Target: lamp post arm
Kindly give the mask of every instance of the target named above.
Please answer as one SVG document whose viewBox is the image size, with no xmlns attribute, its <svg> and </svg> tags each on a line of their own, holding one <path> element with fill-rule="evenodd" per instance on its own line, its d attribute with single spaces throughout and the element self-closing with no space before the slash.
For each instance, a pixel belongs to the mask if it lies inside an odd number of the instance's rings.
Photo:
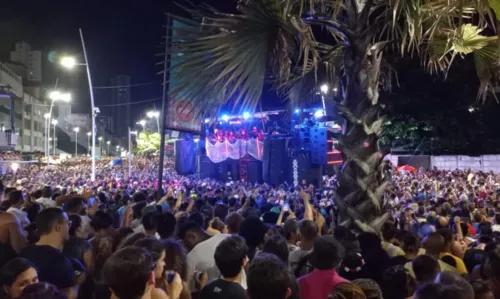
<svg viewBox="0 0 500 299">
<path fill-rule="evenodd" d="M 95 122 L 96 112 L 94 104 L 94 100 L 93 89 L 92 85 L 91 74 L 88 61 L 87 53 L 83 36 L 82 30 L 80 27 L 79 31 L 83 50 L 85 62 L 84 64 L 86 67 L 89 86 L 90 95 L 91 101 L 91 106 L 92 128 L 92 145 L 91 156 L 92 166 L 91 181 L 94 182 L 96 173 L 95 172 L 95 145 L 96 129 Z"/>
</svg>

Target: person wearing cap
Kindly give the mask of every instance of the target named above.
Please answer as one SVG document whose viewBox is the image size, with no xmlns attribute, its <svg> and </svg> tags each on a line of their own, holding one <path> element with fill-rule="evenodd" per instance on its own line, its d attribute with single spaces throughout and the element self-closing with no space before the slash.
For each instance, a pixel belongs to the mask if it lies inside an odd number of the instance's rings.
<svg viewBox="0 0 500 299">
<path fill-rule="evenodd" d="M 314 269 L 312 273 L 306 275 L 299 278 L 298 281 L 301 298 L 327 298 L 330 293 L 338 284 L 348 282 L 347 280 L 339 276 L 335 269 L 335 268 L 340 261 L 340 253 L 341 247 L 339 243 L 335 240 L 333 236 L 322 236 L 315 240 L 313 249 L 309 257 L 309 261 Z"/>
</svg>

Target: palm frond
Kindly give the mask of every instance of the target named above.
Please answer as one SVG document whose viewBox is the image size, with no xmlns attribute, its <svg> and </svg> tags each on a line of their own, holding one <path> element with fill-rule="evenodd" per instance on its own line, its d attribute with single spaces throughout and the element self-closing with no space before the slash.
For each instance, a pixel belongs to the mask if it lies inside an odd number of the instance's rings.
<svg viewBox="0 0 500 299">
<path fill-rule="evenodd" d="M 238 8 L 241 14 L 235 15 L 225 14 L 215 11 L 205 13 L 197 27 L 192 27 L 187 37 L 174 43 L 171 54 L 172 74 L 171 82 L 174 83 L 171 92 L 172 96 L 179 98 L 186 98 L 203 108 L 220 107 L 229 102 L 235 107 L 254 109 L 260 100 L 265 80 L 269 79 L 278 87 L 284 86 L 295 76 L 291 71 L 297 71 L 296 66 L 303 61 L 302 70 L 298 74 L 307 72 L 309 62 L 319 59 L 315 49 L 315 40 L 309 25 L 305 24 L 301 19 L 296 17 L 296 13 L 303 9 L 300 5 L 302 1 L 286 0 L 249 0 L 240 2 Z"/>
<path fill-rule="evenodd" d="M 485 102 L 489 91 L 491 91 L 492 87 L 492 83 L 497 81 L 499 70 L 498 62 L 500 58 L 500 53 L 499 46 L 498 42 L 492 42 L 484 47 L 473 52 L 473 54 L 476 71 L 480 82 L 477 99 Z M 494 92 L 492 92 L 493 95 L 498 102 L 498 100 Z"/>
</svg>

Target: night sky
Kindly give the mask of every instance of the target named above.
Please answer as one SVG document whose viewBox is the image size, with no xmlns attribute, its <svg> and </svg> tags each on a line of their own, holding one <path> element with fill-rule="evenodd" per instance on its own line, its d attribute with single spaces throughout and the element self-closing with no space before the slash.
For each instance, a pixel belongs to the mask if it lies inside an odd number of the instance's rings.
<svg viewBox="0 0 500 299">
<path fill-rule="evenodd" d="M 132 84 L 151 82 L 159 82 L 156 84 L 132 88 L 132 102 L 140 101 L 161 97 L 161 76 L 157 74 L 163 67 L 155 64 L 161 61 L 161 57 L 155 56 L 163 51 L 160 44 L 164 35 L 165 12 L 180 13 L 181 11 L 172 1 L 166 0 L 122 1 L 116 0 L 61 1 L 51 0 L 45 1 L 26 0 L 22 1 L 1 1 L 0 8 L 2 15 L 0 22 L 0 35 L 2 39 L 0 47 L 0 58 L 5 59 L 15 42 L 23 40 L 31 44 L 34 49 L 43 49 L 46 60 L 44 66 L 44 87 L 50 89 L 56 77 L 60 77 L 60 86 L 74 92 L 75 112 L 89 112 L 87 78 L 83 67 L 71 73 L 48 61 L 49 53 L 71 53 L 82 54 L 78 28 L 82 28 L 89 57 L 89 61 L 94 86 L 109 86 L 111 77 L 115 75 L 130 75 Z M 225 11 L 234 10 L 236 0 L 207 0 L 203 2 Z M 96 106 L 110 104 L 110 89 L 95 90 Z M 154 104 L 159 108 L 162 100 L 141 105 L 134 105 L 133 111 L 137 113 L 152 108 Z M 280 101 L 270 92 L 272 106 L 280 105 Z M 134 115 L 134 121 L 141 116 Z M 202 3 L 195 0 L 194 3 Z"/>
</svg>

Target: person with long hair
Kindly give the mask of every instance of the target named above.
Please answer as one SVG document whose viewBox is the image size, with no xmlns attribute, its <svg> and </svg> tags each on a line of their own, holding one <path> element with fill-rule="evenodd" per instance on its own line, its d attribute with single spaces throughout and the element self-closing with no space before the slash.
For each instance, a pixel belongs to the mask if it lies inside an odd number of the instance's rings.
<svg viewBox="0 0 500 299">
<path fill-rule="evenodd" d="M 166 251 L 163 243 L 155 238 L 144 238 L 137 241 L 137 242 L 133 245 L 144 249 L 149 252 L 154 262 L 155 266 L 154 270 L 155 278 L 155 288 L 152 291 L 152 296 L 159 298 L 163 298 L 163 295 L 169 294 L 169 297 L 176 299 L 180 298 L 180 291 L 177 295 L 174 290 L 169 287 L 168 280 L 167 276 L 165 272 L 165 261 Z M 160 287 L 156 287 L 158 285 Z"/>
<path fill-rule="evenodd" d="M 84 229 L 82 220 L 81 216 L 77 215 L 68 215 L 71 224 L 69 230 L 70 239 L 65 242 L 63 249 L 63 253 L 67 256 L 79 260 L 85 267 L 88 274 L 92 274 L 94 267 L 94 257 L 91 244 L 87 240 L 88 234 Z"/>
<path fill-rule="evenodd" d="M 69 233 L 70 237 L 69 240 L 65 241 L 63 249 L 63 254 L 68 257 L 75 259 L 85 266 L 86 274 L 87 276 L 85 281 L 80 288 L 78 298 L 89 298 L 91 295 L 94 288 L 94 283 L 92 278 L 94 271 L 95 256 L 91 244 L 87 240 L 88 232 L 84 227 L 82 216 L 73 214 L 68 216 L 70 223 Z"/>
<path fill-rule="evenodd" d="M 181 280 L 182 278 L 183 289 L 180 296 L 180 299 L 191 299 L 191 293 L 187 281 L 188 281 L 187 272 L 187 254 L 184 248 L 180 243 L 175 240 L 171 239 L 167 239 L 162 242 L 165 248 L 165 272 L 167 273 L 171 271 L 179 273 Z M 156 286 L 159 287 L 159 285 Z"/>
<path fill-rule="evenodd" d="M 91 225 L 95 232 L 94 238 L 90 240 L 90 242 L 94 251 L 95 261 L 95 274 L 97 279 L 99 279 L 101 270 L 104 264 L 109 257 L 113 252 L 113 248 L 115 232 L 113 228 L 113 218 L 110 214 L 103 211 L 97 211 L 92 218 Z"/>
<path fill-rule="evenodd" d="M 36 270 L 32 263 L 28 260 L 23 258 L 15 258 L 9 262 L 3 267 L 0 270 L 0 283 L 1 287 L 0 292 L 1 298 L 16 298 L 20 296 L 24 288 L 27 286 L 38 282 L 38 275 Z"/>
</svg>

